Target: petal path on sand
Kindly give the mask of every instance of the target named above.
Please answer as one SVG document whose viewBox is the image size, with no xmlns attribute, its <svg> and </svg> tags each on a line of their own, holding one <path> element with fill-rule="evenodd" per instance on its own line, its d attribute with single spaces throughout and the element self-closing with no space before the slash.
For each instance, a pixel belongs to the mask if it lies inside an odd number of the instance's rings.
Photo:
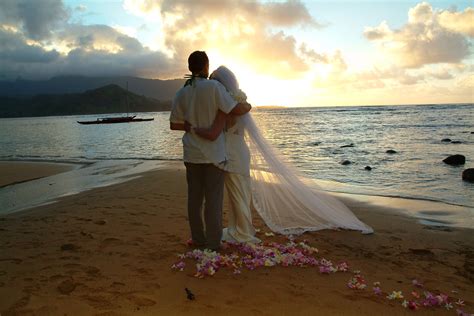
<svg viewBox="0 0 474 316">
<path fill-rule="evenodd" d="M 179 260 L 170 267 L 175 270 L 184 271 L 186 267 L 186 259 L 196 261 L 196 272 L 193 277 L 202 278 L 212 276 L 222 268 L 232 269 L 234 274 L 241 274 L 243 269 L 252 270 L 263 267 L 281 266 L 286 267 L 292 266 L 299 267 L 313 267 L 318 268 L 321 274 L 330 274 L 340 272 L 349 272 L 349 266 L 347 262 L 343 261 L 335 264 L 330 260 L 316 256 L 319 252 L 317 248 L 313 247 L 305 240 L 298 242 L 290 235 L 287 243 L 263 242 L 258 244 L 230 242 L 223 242 L 222 249 L 224 253 L 220 253 L 215 251 L 195 249 L 178 255 Z M 415 311 L 421 308 L 443 308 L 454 311 L 459 316 L 474 316 L 462 309 L 466 305 L 462 300 L 437 291 L 427 291 L 419 280 L 413 279 L 412 284 L 415 289 L 406 298 L 401 291 L 394 290 L 387 292 L 382 291 L 380 281 L 373 282 L 373 294 L 391 301 L 399 301 L 401 306 L 410 310 Z M 360 270 L 353 270 L 352 275 L 347 284 L 348 288 L 354 290 L 367 290 L 367 283 Z M 265 236 L 272 237 L 274 233 L 266 233 Z M 186 245 L 191 246 L 192 242 L 188 240 Z M 423 293 L 419 294 L 417 290 L 423 289 Z"/>
</svg>

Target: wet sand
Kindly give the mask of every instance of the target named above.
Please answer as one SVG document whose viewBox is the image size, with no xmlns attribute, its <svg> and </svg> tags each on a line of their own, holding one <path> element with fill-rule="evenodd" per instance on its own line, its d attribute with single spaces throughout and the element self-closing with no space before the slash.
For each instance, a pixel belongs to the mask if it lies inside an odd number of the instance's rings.
<svg viewBox="0 0 474 316">
<path fill-rule="evenodd" d="M 465 301 L 464 311 L 474 312 L 474 235 L 471 230 L 459 228 L 439 228 L 421 225 L 415 219 L 389 209 L 343 198 L 356 215 L 375 229 L 375 235 L 363 235 L 358 232 L 329 230 L 304 234 L 296 240 L 307 239 L 310 245 L 319 248 L 319 256 L 335 261 L 347 261 L 351 270 L 360 270 L 367 282 L 368 289 L 356 291 L 348 288 L 346 284 L 353 274 L 347 271 L 328 275 L 319 273 L 318 268 L 280 267 L 259 268 L 253 271 L 243 270 L 241 275 L 234 275 L 231 270 L 223 269 L 211 278 L 195 279 L 191 260 L 184 272 L 171 270 L 171 265 L 177 261 L 177 254 L 190 250 L 184 243 L 189 237 L 186 210 L 186 191 L 185 174 L 181 163 L 177 162 L 159 170 L 147 172 L 140 178 L 62 198 L 59 202 L 0 217 L 0 315 L 178 315 L 182 314 L 237 315 L 404 315 L 412 313 L 401 306 L 401 301 L 390 301 L 372 293 L 372 282 L 380 282 L 382 291 L 401 290 L 407 298 L 414 288 L 411 282 L 415 278 L 424 284 L 424 288 L 416 291 L 430 290 L 436 293 L 442 292 Z M 287 242 L 282 236 L 267 237 L 264 233 L 269 231 L 258 216 L 254 214 L 255 225 L 262 231 L 257 236 L 265 241 Z M 417 310 L 416 315 L 456 315 L 456 307 L 450 311 L 440 308 Z M 190 288 L 196 299 L 189 301 L 183 288 Z"/>
<path fill-rule="evenodd" d="M 70 164 L 39 162 L 6 162 L 0 162 L 0 188 L 8 185 L 45 177 L 61 173 L 67 171 L 72 170 L 78 166 Z"/>
</svg>

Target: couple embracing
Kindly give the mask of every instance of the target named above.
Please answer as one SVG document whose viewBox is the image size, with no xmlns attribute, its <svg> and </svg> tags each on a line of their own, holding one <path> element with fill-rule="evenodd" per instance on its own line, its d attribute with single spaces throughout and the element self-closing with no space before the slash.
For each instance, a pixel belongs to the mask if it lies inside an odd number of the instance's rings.
<svg viewBox="0 0 474 316">
<path fill-rule="evenodd" d="M 250 115 L 251 105 L 246 102 L 245 94 L 239 89 L 238 82 L 233 73 L 222 65 L 209 76 L 209 59 L 204 51 L 195 51 L 188 57 L 188 67 L 192 74 L 175 96 L 170 117 L 170 129 L 185 131 L 182 141 L 188 191 L 188 215 L 193 245 L 218 251 L 222 240 L 241 242 L 259 242 L 252 224 L 251 205 L 255 208 L 266 224 L 272 231 L 283 234 L 300 234 L 304 232 L 332 228 L 341 228 L 359 230 L 365 233 L 373 233 L 372 229 L 357 219 L 354 215 L 344 204 L 314 185 L 307 182 L 292 168 L 264 138 Z M 226 230 L 222 226 L 222 215 L 224 187 L 226 187 L 231 209 Z"/>
</svg>

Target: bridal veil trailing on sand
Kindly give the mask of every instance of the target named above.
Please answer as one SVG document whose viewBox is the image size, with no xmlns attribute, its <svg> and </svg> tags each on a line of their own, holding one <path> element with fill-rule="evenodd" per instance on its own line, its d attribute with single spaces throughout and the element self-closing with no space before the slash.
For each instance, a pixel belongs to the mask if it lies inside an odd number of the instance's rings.
<svg viewBox="0 0 474 316">
<path fill-rule="evenodd" d="M 359 220 L 344 204 L 326 192 L 315 184 L 307 184 L 299 172 L 286 162 L 273 146 L 268 143 L 261 133 L 250 113 L 241 117 L 245 127 L 245 139 L 249 147 L 251 158 L 250 169 L 252 192 L 252 201 L 255 208 L 266 224 L 272 231 L 286 235 L 303 233 L 307 231 L 313 231 L 338 228 L 358 230 L 366 234 L 373 233 L 373 229 Z M 213 74 L 213 78 L 219 80 L 229 91 L 233 95 L 242 95 L 235 77 L 231 71 L 225 67 L 221 66 Z"/>
</svg>

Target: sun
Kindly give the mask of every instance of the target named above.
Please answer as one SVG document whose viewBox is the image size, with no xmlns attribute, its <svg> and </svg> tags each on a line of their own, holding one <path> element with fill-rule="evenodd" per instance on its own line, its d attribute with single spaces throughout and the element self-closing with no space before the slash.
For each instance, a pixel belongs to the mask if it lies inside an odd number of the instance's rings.
<svg viewBox="0 0 474 316">
<path fill-rule="evenodd" d="M 255 72 L 251 67 L 246 65 L 244 62 L 222 56 L 219 52 L 212 50 L 207 51 L 210 62 L 210 72 L 222 65 L 230 69 L 236 76 L 239 82 L 240 88 L 247 94 L 249 103 L 258 106 L 266 105 L 289 106 L 294 106 L 297 101 L 308 91 L 307 82 L 304 80 L 286 80 Z"/>
</svg>

